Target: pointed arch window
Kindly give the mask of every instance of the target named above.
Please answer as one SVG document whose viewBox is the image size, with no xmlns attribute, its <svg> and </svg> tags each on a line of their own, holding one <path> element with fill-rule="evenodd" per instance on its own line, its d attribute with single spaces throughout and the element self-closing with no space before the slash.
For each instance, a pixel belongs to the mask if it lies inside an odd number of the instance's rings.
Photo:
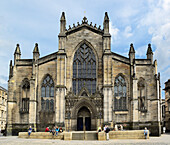
<svg viewBox="0 0 170 145">
<path fill-rule="evenodd" d="M 20 112 L 23 113 L 29 113 L 29 103 L 30 89 L 30 84 L 28 78 L 25 78 L 22 82 L 22 100 Z"/>
<path fill-rule="evenodd" d="M 120 75 L 115 78 L 114 87 L 114 109 L 118 111 L 125 110 L 127 110 L 127 93 L 126 82 L 124 78 Z"/>
<path fill-rule="evenodd" d="M 94 94 L 96 91 L 96 59 L 94 53 L 90 47 L 84 43 L 85 44 L 81 45 L 75 53 L 73 63 L 73 80 L 72 78 L 73 90 L 74 94 L 78 94 L 82 88 L 86 88 L 89 92 L 89 94 Z"/>
<path fill-rule="evenodd" d="M 54 82 L 51 76 L 49 75 L 47 75 L 44 79 L 41 86 L 41 110 L 48 111 L 53 111 L 54 109 L 54 103 L 50 103 L 53 102 L 54 102 Z"/>
</svg>

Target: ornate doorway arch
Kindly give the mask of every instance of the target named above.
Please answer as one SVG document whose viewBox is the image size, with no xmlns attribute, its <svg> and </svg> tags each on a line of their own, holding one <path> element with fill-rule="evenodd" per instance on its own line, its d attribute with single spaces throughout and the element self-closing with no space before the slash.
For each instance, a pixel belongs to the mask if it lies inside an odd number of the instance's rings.
<svg viewBox="0 0 170 145">
<path fill-rule="evenodd" d="M 85 131 L 90 131 L 91 129 L 91 116 L 90 112 L 87 107 L 84 107 L 83 105 L 83 107 L 79 109 L 77 117 L 77 130 L 80 131 L 87 130 Z"/>
<path fill-rule="evenodd" d="M 72 130 L 83 130 L 83 125 L 86 129 L 87 130 L 96 130 L 96 121 L 97 117 L 96 119 L 97 111 L 95 105 L 92 101 L 88 100 L 90 99 L 86 97 L 82 97 L 75 105 L 72 109 L 71 111 L 72 125 Z"/>
</svg>

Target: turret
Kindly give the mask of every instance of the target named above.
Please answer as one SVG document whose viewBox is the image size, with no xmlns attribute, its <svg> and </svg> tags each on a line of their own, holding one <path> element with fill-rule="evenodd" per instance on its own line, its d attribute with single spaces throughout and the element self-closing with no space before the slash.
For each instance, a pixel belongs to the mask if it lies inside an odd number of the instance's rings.
<svg viewBox="0 0 170 145">
<path fill-rule="evenodd" d="M 65 32 L 66 28 L 66 23 L 65 14 L 63 11 L 60 19 L 60 32 L 58 36 L 59 38 L 59 44 L 58 42 L 59 46 L 58 49 L 60 50 L 58 51 L 62 53 L 65 52 L 65 48 L 66 36 Z"/>
<path fill-rule="evenodd" d="M 132 43 L 131 42 L 130 47 L 129 54 L 130 64 L 133 65 L 135 57 L 135 51 Z"/>
<path fill-rule="evenodd" d="M 104 32 L 105 34 L 109 33 L 109 18 L 107 12 L 105 12 L 105 15 L 103 24 Z"/>
<path fill-rule="evenodd" d="M 150 59 L 151 61 L 151 65 L 153 62 L 153 52 L 151 46 L 151 44 L 148 44 L 148 47 L 146 55 L 147 55 L 147 59 Z"/>
<path fill-rule="evenodd" d="M 60 19 L 60 33 L 64 33 L 66 29 L 66 24 L 65 13 L 63 11 Z"/>
<path fill-rule="evenodd" d="M 103 25 L 104 32 L 103 37 L 103 49 L 105 53 L 110 53 L 111 51 L 111 36 L 109 32 L 109 18 L 107 12 L 105 12 L 105 15 Z"/>
<path fill-rule="evenodd" d="M 40 55 L 39 52 L 38 43 L 35 43 L 35 46 L 33 52 L 33 58 L 36 62 L 37 58 L 38 60 Z"/>
<path fill-rule="evenodd" d="M 16 60 L 20 59 L 21 57 L 21 53 L 20 48 L 18 43 L 16 46 L 16 48 L 14 54 L 14 64 L 16 64 Z"/>
</svg>

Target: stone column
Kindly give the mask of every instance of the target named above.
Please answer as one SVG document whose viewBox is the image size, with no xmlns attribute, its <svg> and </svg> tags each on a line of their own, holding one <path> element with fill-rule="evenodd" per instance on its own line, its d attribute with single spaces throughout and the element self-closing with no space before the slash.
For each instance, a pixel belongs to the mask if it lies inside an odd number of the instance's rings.
<svg viewBox="0 0 170 145">
<path fill-rule="evenodd" d="M 139 81 L 135 78 L 132 78 L 133 86 L 132 84 L 133 88 L 133 94 L 131 103 L 132 109 L 132 115 L 131 113 L 132 117 L 132 122 L 133 124 L 132 125 L 133 129 L 138 129 L 139 128 L 138 123 L 138 96 L 137 85 L 137 81 Z"/>
<path fill-rule="evenodd" d="M 33 126 L 32 127 L 36 130 L 36 117 L 37 107 L 36 94 L 35 79 L 31 78 L 30 81 L 30 93 L 29 108 L 29 124 Z"/>
<path fill-rule="evenodd" d="M 110 56 L 110 52 L 105 52 L 103 58 L 103 75 L 104 79 L 103 77 L 104 82 L 103 87 L 103 93 L 104 97 L 103 102 L 104 100 L 103 104 L 104 102 L 104 121 L 105 123 L 113 121 L 112 120 L 112 97 L 113 99 L 112 90 L 112 62 L 111 64 L 112 60 Z"/>
<path fill-rule="evenodd" d="M 63 53 L 63 51 L 59 51 L 59 55 L 60 54 L 57 59 L 57 78 L 56 95 L 56 115 L 55 120 L 56 124 L 63 124 L 65 120 L 65 103 L 66 87 L 66 53 Z"/>
</svg>

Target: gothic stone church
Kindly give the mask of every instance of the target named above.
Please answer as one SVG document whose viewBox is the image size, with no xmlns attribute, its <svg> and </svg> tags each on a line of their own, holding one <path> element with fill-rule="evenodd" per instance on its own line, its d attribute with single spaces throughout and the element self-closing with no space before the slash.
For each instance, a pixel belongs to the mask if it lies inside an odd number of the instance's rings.
<svg viewBox="0 0 170 145">
<path fill-rule="evenodd" d="M 111 51 L 111 36 L 109 32 L 109 18 L 106 11 L 103 23 L 103 29 L 89 22 L 85 16 L 81 23 L 73 24 L 73 27 L 66 28 L 66 21 L 65 14 L 63 11 L 60 21 L 60 32 L 58 36 L 59 44 L 57 52 L 41 57 L 37 42 L 35 45 L 32 59 L 21 59 L 21 51 L 18 43 L 14 55 L 14 64 L 10 61 L 10 68 L 8 88 L 9 92 L 8 101 L 8 115 L 7 130 L 8 134 L 15 134 L 20 131 L 25 131 L 30 124 L 36 131 L 44 131 L 45 127 L 55 125 L 62 126 L 66 131 L 71 130 L 73 131 L 86 129 L 87 130 L 96 130 L 99 125 L 108 124 L 112 127 L 116 125 L 123 125 L 125 129 L 144 129 L 144 127 L 148 127 L 153 135 L 160 135 L 160 125 L 161 121 L 160 110 L 160 102 L 161 98 L 160 91 L 160 76 L 157 72 L 157 61 L 153 61 L 153 53 L 150 43 L 146 53 L 147 59 L 136 59 L 133 44 L 130 45 L 129 56 L 125 57 Z"/>
</svg>

